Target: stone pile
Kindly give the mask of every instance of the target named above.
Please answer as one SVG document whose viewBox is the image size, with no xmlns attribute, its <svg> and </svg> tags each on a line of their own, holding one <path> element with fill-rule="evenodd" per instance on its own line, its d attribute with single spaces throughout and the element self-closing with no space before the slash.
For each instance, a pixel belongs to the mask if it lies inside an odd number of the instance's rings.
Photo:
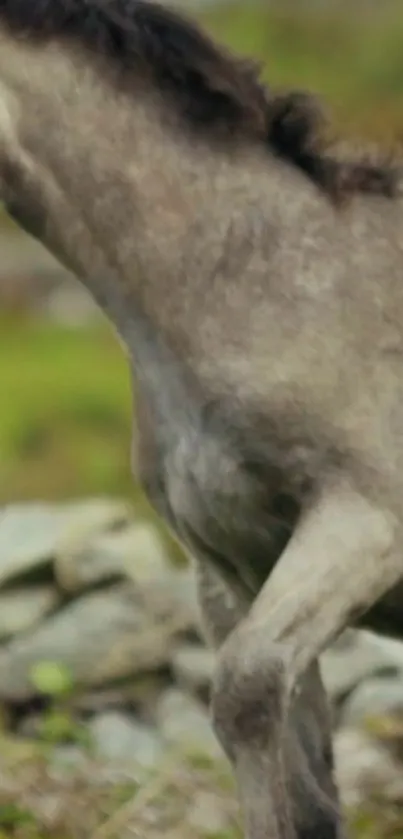
<svg viewBox="0 0 403 839">
<path fill-rule="evenodd" d="M 40 503 L 11 505 L 0 510 L 0 704 L 17 737 L 37 737 L 46 702 L 39 694 L 35 673 L 43 666 L 60 668 L 70 676 L 74 689 L 69 700 L 71 713 L 87 730 L 97 756 L 117 766 L 134 762 L 148 770 L 160 766 L 172 749 L 205 755 L 210 760 L 220 759 L 220 751 L 209 723 L 207 707 L 209 686 L 214 667 L 214 654 L 203 645 L 193 572 L 187 564 L 178 562 L 167 541 L 154 522 L 119 500 L 95 499 L 61 505 Z M 398 788 L 403 796 L 403 645 L 361 632 L 348 631 L 322 658 L 322 671 L 333 704 L 337 767 L 346 802 L 356 805 L 374 789 L 384 791 Z M 83 755 L 79 744 L 60 745 L 60 754 L 65 760 L 79 761 Z"/>
</svg>

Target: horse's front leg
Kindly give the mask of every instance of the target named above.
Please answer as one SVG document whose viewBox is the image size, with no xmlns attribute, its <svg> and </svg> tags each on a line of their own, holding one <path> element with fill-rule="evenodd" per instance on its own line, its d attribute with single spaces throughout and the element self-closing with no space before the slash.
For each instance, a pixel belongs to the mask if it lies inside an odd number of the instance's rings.
<svg viewBox="0 0 403 839">
<path fill-rule="evenodd" d="M 285 748 L 287 777 L 286 786 L 291 795 L 293 824 L 300 838 L 313 820 L 313 814 L 320 803 L 322 826 L 327 818 L 329 826 L 328 836 L 332 836 L 332 826 L 340 821 L 340 811 L 338 795 L 333 775 L 333 759 L 331 735 L 331 722 L 328 704 L 318 665 L 315 660 L 301 680 L 298 690 L 293 698 L 290 719 L 290 726 L 286 733 Z M 208 564 L 198 562 L 197 567 L 199 598 L 207 639 L 218 651 L 229 636 L 246 616 L 251 605 L 238 600 L 215 569 Z M 233 763 L 234 757 L 231 747 L 227 755 Z"/>
<path fill-rule="evenodd" d="M 330 819 L 328 807 L 323 808 L 323 789 L 316 792 L 300 825 L 294 818 L 295 808 L 288 776 L 288 749 L 293 703 L 298 701 L 298 690 L 323 649 L 349 623 L 373 604 L 403 576 L 403 566 L 395 543 L 397 526 L 394 517 L 374 506 L 346 482 L 340 480 L 337 485 L 324 488 L 320 498 L 303 516 L 279 561 L 246 617 L 227 639 L 221 651 L 214 684 L 212 705 L 216 731 L 234 764 L 243 805 L 247 839 L 336 839 L 341 829 L 336 808 Z"/>
</svg>

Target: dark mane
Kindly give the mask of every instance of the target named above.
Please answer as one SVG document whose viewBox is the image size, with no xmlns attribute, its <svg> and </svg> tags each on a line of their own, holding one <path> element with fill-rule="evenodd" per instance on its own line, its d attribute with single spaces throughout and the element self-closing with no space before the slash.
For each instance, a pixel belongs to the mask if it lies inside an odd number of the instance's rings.
<svg viewBox="0 0 403 839">
<path fill-rule="evenodd" d="M 353 193 L 364 193 L 392 198 L 398 194 L 400 183 L 400 169 L 397 165 L 379 160 L 372 161 L 363 157 L 353 160 L 327 152 L 323 142 L 323 137 L 327 126 L 323 110 L 316 97 L 308 93 L 296 91 L 272 97 L 268 105 L 268 139 L 273 151 L 286 160 L 290 161 L 300 169 L 315 183 L 337 201 L 341 201 Z"/>
<path fill-rule="evenodd" d="M 227 140 L 244 135 L 266 144 L 271 151 L 296 166 L 321 188 L 335 198 L 358 191 L 391 197 L 395 192 L 399 176 L 392 167 L 362 162 L 340 161 L 325 154 L 319 141 L 319 129 L 323 121 L 321 110 L 312 96 L 298 93 L 272 96 L 259 81 L 258 69 L 250 62 L 234 57 L 219 47 L 195 25 L 180 15 L 150 0 L 0 0 L 0 22 L 16 35 L 39 41 L 68 39 L 81 43 L 94 53 L 109 57 L 124 72 L 137 69 L 149 74 L 164 94 L 170 95 L 177 109 L 188 125 L 199 131 L 207 131 Z"/>
</svg>

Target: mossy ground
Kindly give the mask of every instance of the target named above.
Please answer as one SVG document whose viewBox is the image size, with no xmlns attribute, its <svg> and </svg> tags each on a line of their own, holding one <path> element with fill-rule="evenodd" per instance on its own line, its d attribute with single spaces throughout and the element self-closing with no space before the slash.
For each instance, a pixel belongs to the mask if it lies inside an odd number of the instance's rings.
<svg viewBox="0 0 403 839">
<path fill-rule="evenodd" d="M 41 744 L 25 742 L 16 743 L 5 737 L 0 737 L 0 839 L 132 839 L 159 839 L 163 836 L 167 839 L 242 839 L 242 825 L 233 782 L 226 764 L 211 764 L 178 755 L 147 778 L 136 779 L 133 769 L 126 776 L 121 767 L 117 778 L 98 761 L 89 759 L 87 763 L 75 768 L 62 768 L 52 759 L 51 752 Z M 361 812 L 346 814 L 350 839 L 403 839 L 403 802 L 400 796 L 393 801 L 371 800 Z M 213 804 L 222 813 L 223 827 L 202 828 L 197 820 L 192 820 L 193 805 L 199 797 L 202 805 Z"/>
</svg>

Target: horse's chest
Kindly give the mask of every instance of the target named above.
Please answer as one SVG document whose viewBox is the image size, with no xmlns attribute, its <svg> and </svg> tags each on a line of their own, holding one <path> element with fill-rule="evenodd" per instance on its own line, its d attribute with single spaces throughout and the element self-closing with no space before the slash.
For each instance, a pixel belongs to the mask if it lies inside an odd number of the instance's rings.
<svg viewBox="0 0 403 839">
<path fill-rule="evenodd" d="M 161 435 L 143 405 L 139 415 L 136 461 L 137 473 L 148 497 L 156 510 L 193 554 L 212 563 L 229 579 L 237 577 L 253 592 L 257 591 L 276 561 L 288 539 L 297 513 L 297 505 L 293 498 L 282 492 L 281 477 L 277 469 L 263 459 L 257 471 L 242 449 L 227 444 L 225 437 L 200 423 L 177 422 L 169 444 L 166 433 Z"/>
</svg>

